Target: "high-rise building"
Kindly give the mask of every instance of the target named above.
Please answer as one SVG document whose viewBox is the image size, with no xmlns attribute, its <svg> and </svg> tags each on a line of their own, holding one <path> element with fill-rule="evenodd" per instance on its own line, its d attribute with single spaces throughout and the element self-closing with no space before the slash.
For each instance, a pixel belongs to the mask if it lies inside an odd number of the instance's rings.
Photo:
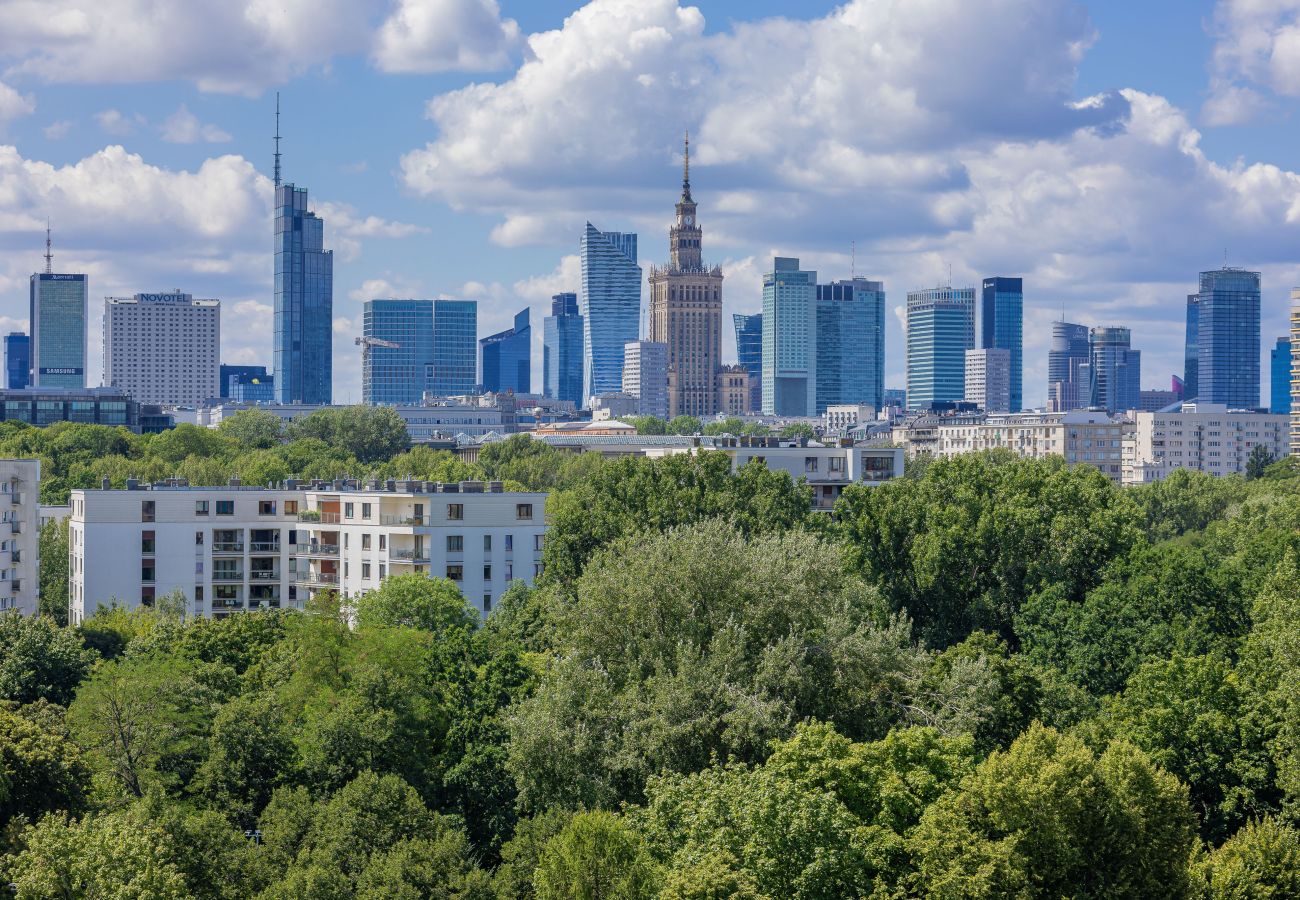
<svg viewBox="0 0 1300 900">
<path fill-rule="evenodd" d="M 1085 371 L 1089 388 L 1089 406 L 1111 414 L 1140 408 L 1140 351 L 1131 349 L 1131 332 L 1127 327 L 1095 327 L 1090 330 L 1090 359 Z"/>
<path fill-rule="evenodd" d="M 480 340 L 480 350 L 483 388 L 489 392 L 512 391 L 518 394 L 531 393 L 531 342 L 530 309 L 526 307 L 515 315 L 513 327 Z"/>
<path fill-rule="evenodd" d="M 983 348 L 965 351 L 965 373 L 964 400 L 989 413 L 1002 413 L 1011 412 L 1011 353 L 1006 348 Z"/>
<path fill-rule="evenodd" d="M 260 383 L 269 381 L 270 375 L 265 366 L 241 365 L 221 364 L 219 368 L 219 392 L 217 396 L 223 399 L 231 398 L 231 386 L 235 377 L 244 380 L 255 378 Z"/>
<path fill-rule="evenodd" d="M 1300 353 L 1291 353 L 1291 402 L 1290 437 L 1290 456 L 1300 457 Z M 1290 334 L 1292 346 L 1300 346 L 1300 288 L 1292 288 L 1290 295 Z"/>
<path fill-rule="evenodd" d="M 476 385 L 477 305 L 476 301 L 437 299 L 433 302 L 433 364 L 432 375 L 428 389 L 434 396 L 456 396 L 474 393 Z"/>
<path fill-rule="evenodd" d="M 131 297 L 105 298 L 103 326 L 103 385 L 124 390 L 139 403 L 197 407 L 220 393 L 220 301 L 215 299 L 196 299 L 190 294 L 175 291 L 158 293 L 137 293 Z"/>
<path fill-rule="evenodd" d="M 992 277 L 983 279 L 980 312 L 981 348 L 993 348 L 1006 349 L 1010 357 L 1010 412 L 1019 412 L 1023 407 L 1022 335 L 1023 331 L 1023 280 L 1019 277 Z"/>
<path fill-rule="evenodd" d="M 46 271 L 31 275 L 29 305 L 31 337 L 30 344 L 31 372 L 28 386 L 39 387 L 85 388 L 86 378 L 87 338 L 87 275 L 81 274 L 53 273 L 49 236 L 47 231 Z"/>
<path fill-rule="evenodd" d="M 577 293 L 560 293 L 552 296 L 552 314 L 544 319 L 543 370 L 544 396 L 554 399 L 574 402 L 578 406 L 583 406 L 583 319 L 578 313 Z"/>
<path fill-rule="evenodd" d="M 619 392 L 621 388 L 624 348 L 627 343 L 638 339 L 641 299 L 642 270 L 637 263 L 637 235 L 633 233 L 602 232 L 587 222 L 580 249 L 582 283 L 579 298 L 579 309 L 584 328 L 583 405 L 587 405 L 594 395 Z"/>
<path fill-rule="evenodd" d="M 274 377 L 270 375 L 247 375 L 239 374 L 231 377 L 229 384 L 230 400 L 237 403 L 247 403 L 270 404 L 275 403 L 274 386 Z"/>
<path fill-rule="evenodd" d="M 5 336 L 5 352 L 7 379 L 6 384 L 8 389 L 22 389 L 28 386 L 30 378 L 31 361 L 30 354 L 30 337 L 24 332 L 12 332 Z"/>
<path fill-rule="evenodd" d="M 308 190 L 287 183 L 277 185 L 275 193 L 274 268 L 274 370 L 277 398 L 281 403 L 330 404 L 332 397 L 332 270 L 333 256 L 323 246 L 323 219 L 308 210 Z"/>
<path fill-rule="evenodd" d="M 1086 368 L 1090 355 L 1088 326 L 1062 321 L 1052 322 L 1051 341 L 1048 354 L 1048 400 L 1047 407 L 1050 412 L 1064 412 L 1088 406 L 1088 385 L 1081 382 L 1080 367 Z"/>
<path fill-rule="evenodd" d="M 736 334 L 737 356 L 739 365 L 743 366 L 749 374 L 749 387 L 750 393 L 749 408 L 753 413 L 762 410 L 762 374 L 763 340 L 762 313 L 750 315 L 733 314 L 733 323 Z"/>
<path fill-rule="evenodd" d="M 665 418 L 669 417 L 670 409 L 668 392 L 669 380 L 668 362 L 669 356 L 669 347 L 661 342 L 639 340 L 626 343 L 624 354 L 624 367 L 622 379 L 622 392 L 638 400 L 638 414 Z"/>
<path fill-rule="evenodd" d="M 1199 295 L 1190 293 L 1187 297 L 1185 324 L 1184 365 L 1183 379 L 1185 399 L 1190 401 L 1197 398 L 1199 387 L 1199 351 L 1198 347 L 1199 333 Z"/>
<path fill-rule="evenodd" d="M 878 409 L 883 405 L 885 310 L 885 292 L 883 282 L 857 277 L 817 286 L 817 367 L 816 406 L 820 414 L 830 405 L 851 405 L 866 404 Z"/>
<path fill-rule="evenodd" d="M 1200 282 L 1197 339 L 1198 368 L 1196 397 L 1200 402 L 1224 404 L 1233 409 L 1257 409 L 1260 403 L 1260 344 L 1261 274 L 1237 268 L 1225 268 L 1200 273 Z"/>
<path fill-rule="evenodd" d="M 364 403 L 374 405 L 415 405 L 421 402 L 424 391 L 431 388 L 434 362 L 434 336 L 433 301 L 414 299 L 373 299 L 365 302 L 363 308 L 363 337 L 397 345 L 392 347 L 373 344 L 364 347 L 362 353 L 362 397 Z"/>
<path fill-rule="evenodd" d="M 669 415 L 711 416 L 719 410 L 717 373 L 721 365 L 722 293 L 723 273 L 719 267 L 706 267 L 702 259 L 702 230 L 696 217 L 697 206 L 691 195 L 689 176 L 689 144 L 685 145 L 682 193 L 675 207 L 675 220 L 669 235 L 669 261 L 666 266 L 652 267 L 649 278 L 651 294 L 649 324 L 650 340 L 666 344 L 668 349 L 669 391 Z"/>
<path fill-rule="evenodd" d="M 1269 413 L 1274 414 L 1291 414 L 1291 392 L 1292 345 L 1290 337 L 1278 337 L 1270 353 L 1270 400 Z"/>
<path fill-rule="evenodd" d="M 954 288 L 949 285 L 908 293 L 906 338 L 907 352 L 906 370 L 908 409 L 924 410 L 934 405 L 964 401 L 965 351 L 975 348 L 975 288 Z"/>
<path fill-rule="evenodd" d="M 767 415 L 794 416 L 812 416 L 816 414 L 817 336 L 817 298 L 816 271 L 801 271 L 798 258 L 775 257 L 772 272 L 766 273 L 763 280 L 763 309 L 762 412 Z"/>
</svg>

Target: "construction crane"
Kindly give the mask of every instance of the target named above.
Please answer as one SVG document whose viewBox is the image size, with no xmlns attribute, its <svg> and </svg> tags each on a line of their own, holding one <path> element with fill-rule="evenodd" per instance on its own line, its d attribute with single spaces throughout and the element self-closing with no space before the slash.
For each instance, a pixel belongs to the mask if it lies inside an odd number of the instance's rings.
<svg viewBox="0 0 1300 900">
<path fill-rule="evenodd" d="M 355 345 L 362 347 L 362 362 L 363 372 L 366 370 L 369 362 L 369 355 L 372 349 L 376 347 L 395 349 L 400 348 L 400 343 L 368 336 L 355 337 Z"/>
</svg>

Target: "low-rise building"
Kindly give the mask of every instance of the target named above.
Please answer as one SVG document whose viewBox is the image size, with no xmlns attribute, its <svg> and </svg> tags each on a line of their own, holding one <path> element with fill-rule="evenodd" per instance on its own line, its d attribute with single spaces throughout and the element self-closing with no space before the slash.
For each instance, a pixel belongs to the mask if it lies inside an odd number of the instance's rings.
<svg viewBox="0 0 1300 900">
<path fill-rule="evenodd" d="M 860 425 L 874 420 L 876 413 L 874 406 L 862 404 L 847 404 L 837 405 L 828 405 L 823 414 L 822 426 L 824 434 L 843 434 Z"/>
<path fill-rule="evenodd" d="M 64 421 L 126 427 L 138 433 L 140 429 L 140 405 L 126 393 L 116 388 L 74 388 L 39 387 L 19 390 L 0 391 L 0 421 L 18 421 L 37 426 L 44 426 Z"/>
<path fill-rule="evenodd" d="M 1135 412 L 1131 438 L 1125 442 L 1123 457 L 1123 481 L 1127 484 L 1139 484 L 1162 480 L 1172 471 L 1180 468 L 1220 475 L 1244 473 L 1248 459 L 1257 446 L 1264 446 L 1273 459 L 1280 459 L 1289 452 L 1289 415 L 1230 410 L 1224 404 L 1184 403 L 1179 411 Z"/>
<path fill-rule="evenodd" d="M 751 407 L 752 394 L 748 369 L 741 365 L 720 366 L 716 377 L 719 408 L 722 415 L 739 417 L 755 412 Z"/>
</svg>

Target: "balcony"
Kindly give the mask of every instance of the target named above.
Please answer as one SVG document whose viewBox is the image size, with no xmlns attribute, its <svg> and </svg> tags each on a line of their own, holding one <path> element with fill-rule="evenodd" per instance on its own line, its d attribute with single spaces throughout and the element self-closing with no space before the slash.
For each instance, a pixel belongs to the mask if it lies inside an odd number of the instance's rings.
<svg viewBox="0 0 1300 900">
<path fill-rule="evenodd" d="M 244 579 L 242 570 L 221 570 L 212 572 L 211 580 L 213 584 L 226 583 L 243 583 Z"/>
<path fill-rule="evenodd" d="M 22 560 L 22 550 L 12 550 L 11 553 L 11 562 L 14 564 L 20 563 Z"/>
<path fill-rule="evenodd" d="M 341 521 L 339 512 L 323 512 L 315 510 L 308 510 L 298 513 L 298 521 L 308 523 L 336 524 Z"/>
<path fill-rule="evenodd" d="M 390 561 L 397 561 L 424 564 L 430 563 L 430 551 L 424 550 L 405 549 L 407 550 L 394 550 L 390 551 L 389 556 Z"/>
<path fill-rule="evenodd" d="M 381 524 L 392 526 L 423 526 L 428 524 L 428 516 L 400 515 L 381 515 Z"/>
<path fill-rule="evenodd" d="M 212 544 L 212 552 L 214 555 L 223 554 L 242 554 L 244 550 L 244 543 L 241 541 L 214 541 Z"/>
<path fill-rule="evenodd" d="M 295 580 L 297 584 L 310 586 L 329 587 L 336 587 L 339 582 L 337 574 L 329 573 L 312 573 L 298 573 Z"/>
<path fill-rule="evenodd" d="M 251 542 L 250 549 L 252 553 L 279 553 L 281 549 L 281 544 L 277 541 L 271 542 Z"/>
<path fill-rule="evenodd" d="M 249 573 L 250 581 L 272 582 L 276 582 L 280 581 L 280 572 L 272 570 L 254 570 Z"/>
<path fill-rule="evenodd" d="M 243 601 L 236 599 L 224 599 L 214 598 L 211 603 L 212 610 L 236 610 L 243 609 Z"/>
<path fill-rule="evenodd" d="M 293 551 L 295 555 L 315 557 L 325 557 L 334 558 L 339 556 L 339 548 L 338 544 L 307 543 L 309 544 L 297 544 L 293 545 Z"/>
</svg>

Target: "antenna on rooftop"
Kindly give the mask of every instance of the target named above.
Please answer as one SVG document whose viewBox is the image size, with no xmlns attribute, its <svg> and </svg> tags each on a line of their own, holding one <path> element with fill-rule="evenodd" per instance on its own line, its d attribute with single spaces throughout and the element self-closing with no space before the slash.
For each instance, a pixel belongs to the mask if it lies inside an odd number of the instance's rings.
<svg viewBox="0 0 1300 900">
<path fill-rule="evenodd" d="M 276 129 L 274 139 L 275 144 L 274 157 L 274 184 L 277 189 L 281 184 L 281 161 L 280 142 L 281 138 L 280 131 L 280 95 L 277 91 L 276 98 Z"/>
<path fill-rule="evenodd" d="M 851 241 L 851 280 L 856 277 L 856 240 Z"/>
<path fill-rule="evenodd" d="M 50 223 L 48 217 L 47 219 L 46 252 L 44 256 L 46 262 L 45 273 L 50 275 L 53 271 L 52 266 L 52 248 Z"/>
</svg>

